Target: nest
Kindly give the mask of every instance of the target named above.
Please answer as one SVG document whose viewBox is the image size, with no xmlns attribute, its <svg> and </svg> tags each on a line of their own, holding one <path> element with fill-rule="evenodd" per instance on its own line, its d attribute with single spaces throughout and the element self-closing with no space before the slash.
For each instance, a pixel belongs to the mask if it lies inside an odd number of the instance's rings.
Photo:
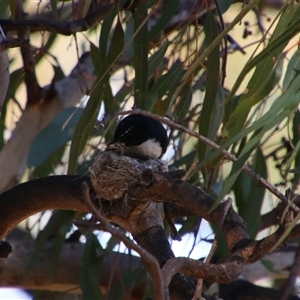
<svg viewBox="0 0 300 300">
<path fill-rule="evenodd" d="M 138 181 L 143 171 L 149 169 L 155 172 L 165 172 L 169 170 L 165 162 L 158 160 L 149 160 L 143 161 L 125 156 L 121 156 L 111 151 L 105 151 L 98 154 L 90 170 L 92 184 L 96 192 L 97 198 L 112 201 L 123 198 L 125 195 L 129 186 Z"/>
</svg>

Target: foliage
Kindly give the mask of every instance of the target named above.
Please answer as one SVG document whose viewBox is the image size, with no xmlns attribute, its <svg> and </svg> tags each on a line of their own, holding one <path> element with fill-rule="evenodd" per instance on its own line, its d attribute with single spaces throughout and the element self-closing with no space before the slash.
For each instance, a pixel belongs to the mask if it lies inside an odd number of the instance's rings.
<svg viewBox="0 0 300 300">
<path fill-rule="evenodd" d="M 297 187 L 299 175 L 288 171 L 299 163 L 299 113 L 298 108 L 300 96 L 299 55 L 298 43 L 293 42 L 299 31 L 300 17 L 300 4 L 286 3 L 274 14 L 272 22 L 263 23 L 264 30 L 260 31 L 255 26 L 255 47 L 247 48 L 253 41 L 234 36 L 236 32 L 228 30 L 249 18 L 257 25 L 261 25 L 261 15 L 256 21 L 250 11 L 259 1 L 252 0 L 245 6 L 236 3 L 232 8 L 231 1 L 220 1 L 220 7 L 201 15 L 203 9 L 175 23 L 174 16 L 178 14 L 181 1 L 167 1 L 162 7 L 154 1 L 139 1 L 138 5 L 130 10 L 122 10 L 122 1 L 109 12 L 99 24 L 82 33 L 77 33 L 71 47 L 82 49 L 90 48 L 96 75 L 96 79 L 88 98 L 83 100 L 77 107 L 64 109 L 35 139 L 28 155 L 28 171 L 23 180 L 67 172 L 71 174 L 86 174 L 99 148 L 103 149 L 112 137 L 116 124 L 116 113 L 134 106 L 170 119 L 216 142 L 221 148 L 216 150 L 190 137 L 187 133 L 169 128 L 171 154 L 168 158 L 171 165 L 187 170 L 186 180 L 200 187 L 220 201 L 229 195 L 234 198 L 237 210 L 247 224 L 251 237 L 255 238 L 261 227 L 262 214 L 271 197 L 274 206 L 277 200 L 272 196 L 252 178 L 241 171 L 245 164 L 283 191 L 288 187 Z M 11 53 L 11 78 L 5 104 L 2 110 L 0 126 L 1 147 L 5 147 L 7 139 L 13 130 L 9 120 L 16 110 L 22 111 L 24 106 L 23 95 L 19 91 L 22 86 L 23 71 L 16 63 L 17 54 Z M 52 61 L 46 68 L 51 69 L 52 63 L 62 71 L 65 62 L 54 49 L 60 42 L 59 35 L 47 33 L 31 33 L 32 39 L 36 38 L 36 68 L 47 61 Z M 101 292 L 95 288 L 96 284 L 92 279 L 92 267 L 88 271 L 84 269 L 81 279 L 84 296 L 101 298 Z M 85 264 L 92 265 L 102 258 L 97 256 L 98 241 L 90 232 L 87 236 L 86 250 L 83 259 Z M 66 20 L 73 7 L 64 1 L 50 0 L 52 18 L 58 21 Z M 177 218 L 176 223 L 181 226 L 180 234 L 192 234 L 200 221 L 191 218 Z M 227 61 L 238 59 L 245 50 L 249 58 L 236 75 Z M 10 12 L 14 18 L 14 1 L 3 1 L 0 5 L 1 18 L 8 18 Z M 229 164 L 220 153 L 223 148 L 237 157 L 237 162 Z M 225 29 L 222 15 L 231 6 L 233 13 L 225 19 L 230 25 Z M 116 95 L 113 90 L 116 78 L 122 76 Z M 100 123 L 104 114 L 113 116 L 108 122 Z M 45 230 L 39 237 L 43 239 L 53 233 Z M 86 5 L 81 12 L 83 18 L 89 11 Z M 233 86 L 226 79 L 230 77 L 235 77 Z M 219 246 L 217 253 L 226 256 Z M 50 217 L 47 229 L 55 219 Z M 239 38 L 240 42 L 234 42 L 232 36 Z M 108 242 L 108 248 L 111 242 L 116 246 L 114 239 Z M 70 225 L 67 217 L 64 226 Z M 75 216 L 78 220 L 87 216 Z M 71 37 L 63 37 L 70 42 Z M 244 31 L 249 30 L 246 23 Z"/>
</svg>

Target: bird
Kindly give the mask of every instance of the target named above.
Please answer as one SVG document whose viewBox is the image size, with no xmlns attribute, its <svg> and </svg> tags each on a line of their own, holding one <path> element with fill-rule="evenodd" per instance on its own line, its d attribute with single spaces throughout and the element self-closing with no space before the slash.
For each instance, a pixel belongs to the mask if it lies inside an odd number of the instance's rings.
<svg viewBox="0 0 300 300">
<path fill-rule="evenodd" d="M 108 145 L 107 149 L 113 150 L 115 146 L 120 147 L 121 151 L 123 155 L 142 160 L 155 159 L 160 159 L 166 151 L 168 144 L 168 139 L 167 132 L 163 125 L 158 121 L 151 117 L 138 114 L 131 114 L 120 121 L 115 131 L 113 139 Z"/>
</svg>

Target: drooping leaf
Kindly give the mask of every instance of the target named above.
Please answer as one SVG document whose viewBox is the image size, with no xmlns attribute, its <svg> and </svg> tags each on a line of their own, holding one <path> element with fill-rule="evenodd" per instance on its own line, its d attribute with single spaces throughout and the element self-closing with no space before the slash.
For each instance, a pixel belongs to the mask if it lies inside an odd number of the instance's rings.
<svg viewBox="0 0 300 300">
<path fill-rule="evenodd" d="M 300 49 L 298 48 L 293 55 L 290 60 L 288 64 L 284 79 L 283 84 L 283 90 L 286 90 L 295 77 L 296 76 L 299 74 L 300 70 Z"/>
<path fill-rule="evenodd" d="M 147 0 L 140 0 L 137 7 L 135 14 L 134 21 L 134 31 L 136 34 L 134 38 L 134 57 L 135 77 L 134 98 L 134 102 L 136 107 L 141 109 L 145 109 L 146 105 L 147 84 L 148 74 L 148 28 L 146 19 L 148 15 L 147 8 Z"/>
<path fill-rule="evenodd" d="M 206 83 L 205 96 L 203 102 L 201 113 L 199 119 L 199 134 L 200 134 L 213 140 L 214 138 L 213 136 L 209 136 L 210 127 L 211 123 L 216 117 L 213 112 L 217 98 L 219 82 L 220 63 L 219 52 L 219 47 L 215 47 L 212 52 L 208 55 L 207 62 L 207 72 Z M 205 19 L 204 25 L 205 39 L 205 43 L 208 45 L 217 37 L 218 33 L 218 26 L 216 21 L 212 13 L 208 12 Z M 206 154 L 206 144 L 202 143 L 198 143 L 198 157 L 200 161 Z"/>
<path fill-rule="evenodd" d="M 263 71 L 259 71 L 265 76 L 262 78 L 260 78 L 260 81 L 254 83 L 254 87 L 250 86 L 251 84 L 250 80 L 249 87 L 249 92 L 245 93 L 240 97 L 239 102 L 235 110 L 231 115 L 226 127 L 224 130 L 224 134 L 226 137 L 230 137 L 237 133 L 245 124 L 248 115 L 252 107 L 256 104 L 261 101 L 270 94 L 270 93 L 278 83 L 282 75 L 283 59 L 280 59 L 276 64 L 272 64 L 273 68 L 270 72 L 268 66 L 264 65 Z"/>
<path fill-rule="evenodd" d="M 15 9 L 15 0 L 9 0 L 10 11 L 11 13 L 12 20 L 15 20 L 15 12 L 16 14 Z"/>
<path fill-rule="evenodd" d="M 10 74 L 9 84 L 7 90 L 5 100 L 3 104 L 1 109 L 0 122 L 0 149 L 2 149 L 5 144 L 5 133 L 6 127 L 5 123 L 7 111 L 7 106 L 11 99 L 15 99 L 15 94 L 18 88 L 22 82 L 22 80 L 24 72 L 23 68 L 21 68 L 14 71 Z"/>
<path fill-rule="evenodd" d="M 192 90 L 189 83 L 186 83 L 188 84 L 184 86 L 181 91 L 178 98 L 179 98 L 174 109 L 174 113 L 179 120 L 183 119 L 186 115 L 189 110 L 190 106 L 192 102 L 193 95 Z"/>
<path fill-rule="evenodd" d="M 159 65 L 163 63 L 163 60 L 167 50 L 170 44 L 167 40 L 165 43 L 164 41 L 157 51 L 154 52 L 149 59 L 148 66 L 148 78 L 152 76 Z"/>
<path fill-rule="evenodd" d="M 160 105 L 160 115 L 164 115 L 169 108 L 173 93 L 176 87 L 176 84 L 180 79 L 183 73 L 181 61 L 177 60 L 172 66 L 170 70 L 165 74 L 158 78 L 149 91 L 147 95 L 147 99 L 146 103 L 147 103 L 146 109 L 149 110 L 154 104 L 155 106 L 154 108 L 157 112 L 157 105 Z M 162 100 L 162 97 L 168 93 L 167 99 Z"/>
<path fill-rule="evenodd" d="M 50 4 L 52 12 L 55 18 L 56 20 L 58 16 L 57 13 L 57 0 L 50 0 Z"/>
<path fill-rule="evenodd" d="M 59 164 L 61 164 L 63 156 L 65 152 L 66 147 L 63 145 L 48 156 L 42 163 L 35 167 L 33 171 L 30 175 L 31 179 L 48 176 L 54 173 L 56 168 Z M 82 174 L 84 173 L 79 173 Z"/>
<path fill-rule="evenodd" d="M 27 163 L 29 167 L 34 167 L 38 166 L 42 163 L 55 151 L 60 148 L 72 139 L 76 126 L 83 112 L 83 108 L 71 107 L 65 109 L 57 115 L 51 123 L 43 130 L 38 135 L 33 142 L 28 156 Z"/>
<path fill-rule="evenodd" d="M 172 0 L 170 1 L 166 1 L 164 4 L 164 8 L 162 13 L 163 15 L 163 17 L 161 17 L 150 31 L 149 34 L 149 41 L 151 41 L 155 39 L 165 28 L 168 24 L 171 19 L 175 14 L 177 10 L 180 0 Z"/>
<path fill-rule="evenodd" d="M 104 299 L 101 291 L 99 285 L 99 265 L 102 259 L 102 256 L 97 254 L 98 249 L 102 249 L 97 238 L 93 233 L 89 233 L 86 237 L 87 238 L 84 251 L 83 258 L 83 265 L 82 270 L 80 276 L 80 280 L 82 292 L 82 300 L 99 299 Z"/>
<path fill-rule="evenodd" d="M 248 84 L 245 92 L 242 96 L 237 107 L 233 113 L 225 116 L 228 123 L 224 131 L 224 136 L 232 137 L 237 132 L 237 128 L 243 128 L 249 112 L 253 105 L 264 99 L 276 85 L 280 78 L 282 66 L 282 57 L 279 56 L 291 38 L 298 33 L 300 18 L 300 6 L 290 4 L 283 12 L 272 36 L 266 48 L 246 64 L 235 83 L 229 95 L 226 100 L 226 102 L 231 101 L 235 93 L 248 72 L 253 68 L 256 67 L 255 71 Z"/>
<path fill-rule="evenodd" d="M 61 210 L 53 212 L 51 217 L 44 229 L 40 233 L 36 241 L 35 249 L 32 254 L 27 267 L 27 272 L 30 272 L 38 261 L 40 253 L 42 253 L 44 247 L 47 241 L 51 238 L 58 238 L 58 243 L 55 247 L 55 242 L 53 243 L 54 247 L 53 249 L 57 246 L 60 250 L 62 245 L 61 242 L 61 238 L 65 239 L 65 230 L 63 234 L 60 229 L 66 225 L 65 229 L 68 228 L 67 230 L 68 232 L 71 228 L 75 212 L 73 211 L 63 211 Z M 60 255 L 53 255 L 53 257 L 56 261 L 53 260 L 53 264 L 57 264 L 59 256 Z M 56 247 L 56 254 L 58 249 Z M 58 236 L 62 235 L 62 237 Z"/>
<path fill-rule="evenodd" d="M 218 3 L 222 14 L 224 14 L 229 8 L 234 1 L 232 0 L 218 0 Z"/>
<path fill-rule="evenodd" d="M 124 46 L 124 32 L 119 18 L 115 27 L 110 48 L 105 58 L 102 62 L 102 66 L 101 67 L 98 74 L 97 79 L 93 87 L 90 97 L 81 117 L 75 129 L 74 135 L 72 141 L 70 152 L 68 170 L 68 174 L 76 174 L 77 165 L 77 161 L 79 156 L 84 148 L 87 141 L 94 127 L 99 111 L 101 102 L 103 99 L 103 94 L 105 89 L 108 88 L 110 89 L 109 82 L 109 75 L 111 68 L 120 56 L 123 50 Z"/>
<path fill-rule="evenodd" d="M 299 143 L 300 139 L 300 134 L 299 130 L 300 126 L 300 113 L 299 109 L 298 109 L 295 114 L 292 125 L 293 138 L 292 140 L 294 145 L 296 145 Z M 298 151 L 294 159 L 294 164 L 295 168 L 296 168 L 300 167 L 300 151 Z M 298 182 L 299 178 L 300 178 L 300 174 L 295 174 L 294 177 L 294 182 Z"/>
<path fill-rule="evenodd" d="M 199 168 L 203 166 L 214 157 L 220 155 L 222 150 L 226 149 L 240 140 L 249 134 L 256 131 L 260 130 L 261 134 L 265 133 L 269 130 L 275 127 L 285 118 L 292 114 L 297 106 L 299 102 L 300 90 L 300 76 L 297 76 L 291 84 L 285 93 L 278 97 L 273 103 L 269 110 L 260 118 L 256 121 L 250 126 L 242 130 L 237 134 L 229 140 L 223 144 L 220 148 L 216 150 L 212 150 L 200 163 Z M 253 144 L 251 143 L 255 143 L 260 136 L 254 134 L 252 140 L 247 143 L 247 147 L 251 148 Z"/>
<path fill-rule="evenodd" d="M 109 37 L 112 29 L 113 23 L 114 20 L 117 14 L 117 9 L 115 8 L 113 8 L 111 12 L 107 15 L 102 24 L 101 29 L 99 41 L 99 49 L 100 55 L 99 59 L 102 61 L 104 60 L 107 55 L 107 52 L 110 44 L 109 41 Z"/>
<path fill-rule="evenodd" d="M 265 193 L 265 188 L 259 185 L 259 183 L 248 175 L 242 172 L 241 172 L 233 186 L 236 198 L 236 202 L 238 209 L 239 214 L 247 224 L 248 232 L 251 238 L 255 238 L 259 228 L 261 222 L 260 213 L 261 208 Z M 267 180 L 267 168 L 265 158 L 260 148 L 256 148 L 256 149 L 251 168 L 258 174 Z"/>
</svg>

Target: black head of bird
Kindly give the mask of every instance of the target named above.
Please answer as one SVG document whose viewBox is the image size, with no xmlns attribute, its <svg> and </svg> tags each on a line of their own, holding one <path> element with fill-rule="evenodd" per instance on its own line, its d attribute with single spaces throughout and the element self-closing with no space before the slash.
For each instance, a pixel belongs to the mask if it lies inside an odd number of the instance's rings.
<svg viewBox="0 0 300 300">
<path fill-rule="evenodd" d="M 142 115 L 136 114 L 131 114 L 120 121 L 116 129 L 113 140 L 109 144 L 108 148 L 112 147 L 115 143 L 121 145 L 123 154 L 131 157 L 145 160 L 150 159 L 156 159 L 160 158 L 166 151 L 168 143 L 168 139 L 167 132 L 163 125 L 156 120 L 150 117 Z"/>
</svg>

